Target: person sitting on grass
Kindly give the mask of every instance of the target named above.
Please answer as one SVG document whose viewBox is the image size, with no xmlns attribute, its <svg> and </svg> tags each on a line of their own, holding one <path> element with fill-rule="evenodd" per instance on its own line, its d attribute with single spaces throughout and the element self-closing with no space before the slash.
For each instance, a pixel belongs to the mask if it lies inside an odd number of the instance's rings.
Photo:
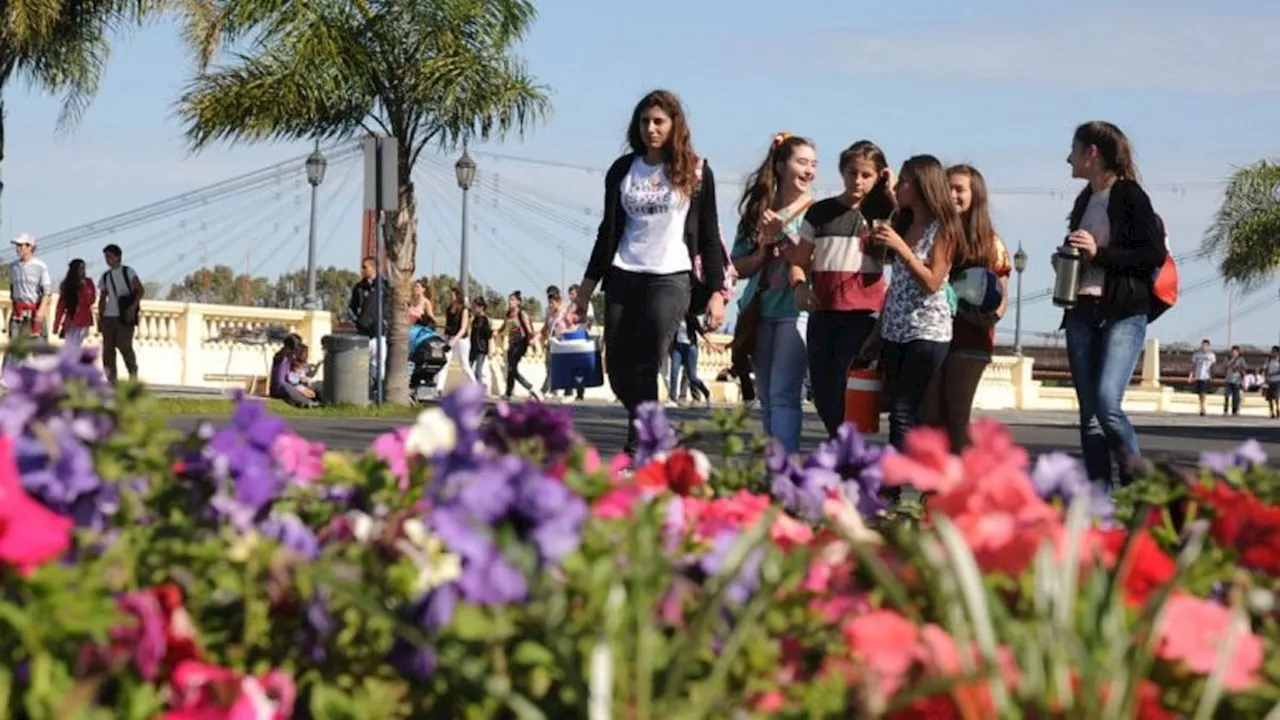
<svg viewBox="0 0 1280 720">
<path fill-rule="evenodd" d="M 316 406 L 316 393 L 310 387 L 306 387 L 310 396 L 299 390 L 299 386 L 290 380 L 290 376 L 300 352 L 305 346 L 301 337 L 293 332 L 284 338 L 281 348 L 272 359 L 269 392 L 271 398 L 281 400 L 295 407 L 308 408 Z"/>
</svg>

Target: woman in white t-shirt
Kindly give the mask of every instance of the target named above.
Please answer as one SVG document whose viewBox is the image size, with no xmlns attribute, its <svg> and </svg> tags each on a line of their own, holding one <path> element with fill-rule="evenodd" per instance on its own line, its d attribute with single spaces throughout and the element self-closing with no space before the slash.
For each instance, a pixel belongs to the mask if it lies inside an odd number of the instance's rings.
<svg viewBox="0 0 1280 720">
<path fill-rule="evenodd" d="M 630 152 L 615 161 L 606 174 L 603 217 L 577 299 L 578 314 L 585 317 L 594 288 L 601 283 L 605 293 L 605 360 L 612 391 L 629 413 L 626 453 L 634 453 L 637 435 L 634 425 L 638 405 L 658 400 L 658 377 L 661 361 L 678 326 L 690 309 L 700 311 L 705 306 L 712 328 L 723 320 L 724 251 L 720 240 L 714 178 L 709 166 L 695 154 L 683 108 L 675 94 L 660 89 L 648 93 L 634 108 L 627 135 Z M 700 259 L 702 278 L 694 275 Z"/>
</svg>

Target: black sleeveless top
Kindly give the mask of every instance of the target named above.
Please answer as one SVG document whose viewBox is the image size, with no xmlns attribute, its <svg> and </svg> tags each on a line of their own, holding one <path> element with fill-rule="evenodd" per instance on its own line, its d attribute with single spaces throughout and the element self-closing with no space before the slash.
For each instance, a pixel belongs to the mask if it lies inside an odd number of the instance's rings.
<svg viewBox="0 0 1280 720">
<path fill-rule="evenodd" d="M 456 311 L 452 308 L 446 309 L 446 320 L 444 333 L 446 337 L 455 337 L 461 332 L 463 310 L 460 306 Z"/>
</svg>

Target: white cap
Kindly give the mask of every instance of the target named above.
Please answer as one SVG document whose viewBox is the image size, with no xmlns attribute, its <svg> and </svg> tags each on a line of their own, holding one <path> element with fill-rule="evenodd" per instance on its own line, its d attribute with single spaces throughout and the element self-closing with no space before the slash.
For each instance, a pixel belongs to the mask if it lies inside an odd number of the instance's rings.
<svg viewBox="0 0 1280 720">
<path fill-rule="evenodd" d="M 34 247 L 36 243 L 34 238 L 30 234 L 24 233 L 11 241 L 12 244 L 16 246 L 26 245 Z"/>
</svg>

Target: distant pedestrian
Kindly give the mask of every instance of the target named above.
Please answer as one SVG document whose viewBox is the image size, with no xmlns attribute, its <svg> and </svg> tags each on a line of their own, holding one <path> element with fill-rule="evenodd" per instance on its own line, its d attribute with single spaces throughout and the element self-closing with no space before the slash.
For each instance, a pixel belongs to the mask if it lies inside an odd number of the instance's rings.
<svg viewBox="0 0 1280 720">
<path fill-rule="evenodd" d="M 67 274 L 61 284 L 58 303 L 55 313 L 54 333 L 65 339 L 66 345 L 80 348 L 94 326 L 93 312 L 96 290 L 93 281 L 87 277 L 85 261 L 77 258 L 70 262 Z"/>
<path fill-rule="evenodd" d="M 47 336 L 45 324 L 47 318 L 52 289 L 51 277 L 47 265 L 35 255 L 36 246 L 34 238 L 28 234 L 23 234 L 12 241 L 19 258 L 9 264 L 9 281 L 12 309 L 8 325 L 8 338 L 11 343 L 22 334 L 43 338 Z M 6 351 L 3 364 L 6 368 L 16 360 Z"/>
<path fill-rule="evenodd" d="M 488 385 L 485 373 L 493 333 L 491 321 L 487 313 L 487 300 L 483 297 L 476 297 L 473 301 L 473 308 L 471 324 L 469 361 L 475 380 L 481 384 L 487 391 Z"/>
<path fill-rule="evenodd" d="M 1269 357 L 1265 365 L 1264 374 L 1266 393 L 1271 419 L 1280 418 L 1280 346 L 1273 346 Z"/>
<path fill-rule="evenodd" d="M 388 282 L 378 274 L 376 261 L 372 258 L 366 258 L 361 265 L 361 279 L 352 288 L 348 304 L 348 315 L 359 333 L 370 339 L 370 385 L 385 380 L 386 356 L 386 337 L 391 324 L 393 300 Z M 380 329 L 378 324 L 377 289 L 381 286 L 382 304 L 382 321 Z"/>
<path fill-rule="evenodd" d="M 1243 392 L 1244 377 L 1248 371 L 1247 361 L 1243 356 L 1239 346 L 1233 346 L 1230 350 L 1225 366 L 1223 414 L 1239 415 Z"/>
<path fill-rule="evenodd" d="M 99 325 L 102 337 L 104 371 L 109 382 L 114 384 L 117 379 L 116 354 L 121 356 L 131 379 L 136 380 L 138 375 L 138 366 L 133 342 L 140 315 L 140 304 L 144 294 L 144 288 L 137 274 L 132 268 L 122 265 L 122 250 L 118 245 L 110 244 L 103 249 L 104 259 L 108 267 L 100 282 L 99 312 L 100 316 Z"/>
<path fill-rule="evenodd" d="M 522 307 L 523 299 L 521 291 L 514 291 L 508 297 L 508 307 L 501 333 L 506 340 L 506 362 L 507 366 L 506 389 L 503 399 L 508 401 L 512 399 L 516 382 L 526 389 L 536 402 L 539 398 L 532 385 L 519 371 L 519 364 L 526 354 L 534 336 L 534 331 L 527 312 Z"/>
<path fill-rule="evenodd" d="M 1217 361 L 1216 356 L 1212 349 L 1210 340 L 1203 338 L 1200 348 L 1192 354 L 1191 362 L 1192 366 L 1188 380 L 1193 383 L 1198 396 L 1200 416 L 1206 416 L 1206 409 L 1207 397 L 1212 393 L 1213 379 L 1213 367 Z"/>
</svg>

